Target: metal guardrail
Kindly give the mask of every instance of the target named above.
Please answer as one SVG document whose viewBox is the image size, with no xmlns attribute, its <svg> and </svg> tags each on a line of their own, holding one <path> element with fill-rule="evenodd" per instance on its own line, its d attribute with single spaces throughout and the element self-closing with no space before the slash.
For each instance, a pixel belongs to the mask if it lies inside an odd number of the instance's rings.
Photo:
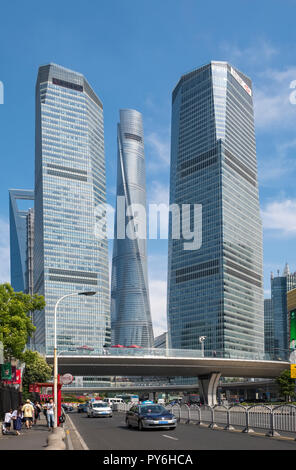
<svg viewBox="0 0 296 470">
<path fill-rule="evenodd" d="M 193 349 L 195 350 L 185 349 L 139 348 L 120 347 L 96 348 L 85 348 L 87 349 L 69 347 L 68 350 L 58 351 L 59 357 L 64 356 L 101 356 L 105 355 L 118 357 L 119 356 L 153 357 L 182 358 L 198 358 L 229 359 L 258 360 L 287 361 L 289 356 L 289 351 L 282 352 L 281 357 L 278 355 L 272 355 L 264 353 L 245 353 L 242 351 L 233 352 L 210 350 L 205 349 L 204 353 L 201 349 Z M 46 355 L 53 355 L 53 348 L 46 351 L 43 345 L 35 344 L 30 347 Z"/>
<path fill-rule="evenodd" d="M 199 406 L 194 404 L 190 406 L 183 404 L 166 405 L 166 408 L 174 414 L 179 422 L 200 425 L 207 425 L 211 428 L 222 427 L 226 430 L 232 430 L 237 429 L 249 434 L 255 430 L 263 431 L 270 437 L 278 436 L 282 433 L 289 433 L 296 434 L 296 406 L 287 404 L 275 406 L 259 405 L 245 406 L 237 404 L 228 407 L 224 405 L 217 405 L 213 406 L 205 405 Z M 114 411 L 125 412 L 129 410 L 135 403 L 120 403 L 113 406 Z"/>
</svg>

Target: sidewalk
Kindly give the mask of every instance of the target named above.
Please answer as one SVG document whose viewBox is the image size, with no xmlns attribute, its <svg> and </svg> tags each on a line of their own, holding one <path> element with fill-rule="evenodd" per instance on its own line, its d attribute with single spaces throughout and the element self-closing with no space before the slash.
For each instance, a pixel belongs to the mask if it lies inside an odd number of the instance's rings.
<svg viewBox="0 0 296 470">
<path fill-rule="evenodd" d="M 0 451 L 5 450 L 44 450 L 47 445 L 47 437 L 49 433 L 46 420 L 42 414 L 36 425 L 33 425 L 32 429 L 26 430 L 24 423 L 21 431 L 19 436 L 15 435 L 15 432 L 12 427 L 10 434 L 6 435 L 0 434 Z"/>
<path fill-rule="evenodd" d="M 15 431 L 12 429 L 8 435 L 0 434 L 0 451 L 5 450 L 45 450 L 47 446 L 47 438 L 49 434 L 46 420 L 43 414 L 42 414 L 38 423 L 28 430 L 26 429 L 24 423 L 21 432 L 19 436 L 15 435 Z M 63 427 L 66 433 L 66 450 L 88 450 L 88 448 L 78 432 L 68 413 L 66 415 L 66 420 Z M 2 426 L 1 421 L 0 424 Z"/>
</svg>

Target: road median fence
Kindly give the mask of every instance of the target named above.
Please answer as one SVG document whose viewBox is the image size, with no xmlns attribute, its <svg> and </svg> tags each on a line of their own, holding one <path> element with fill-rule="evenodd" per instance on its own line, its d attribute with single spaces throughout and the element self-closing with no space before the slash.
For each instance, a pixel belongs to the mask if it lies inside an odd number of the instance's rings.
<svg viewBox="0 0 296 470">
<path fill-rule="evenodd" d="M 296 406 L 287 404 L 275 406 L 269 406 L 262 404 L 247 406 L 236 404 L 231 406 L 219 405 L 212 406 L 206 405 L 199 406 L 195 404 L 189 406 L 186 404 L 167 405 L 166 408 L 176 416 L 178 422 L 189 424 L 204 425 L 214 429 L 219 427 L 228 430 L 237 430 L 245 433 L 260 432 L 264 432 L 267 436 L 274 437 L 282 435 L 287 435 L 296 439 Z M 135 403 L 120 403 L 114 405 L 113 411 L 124 412 L 129 410 Z"/>
</svg>

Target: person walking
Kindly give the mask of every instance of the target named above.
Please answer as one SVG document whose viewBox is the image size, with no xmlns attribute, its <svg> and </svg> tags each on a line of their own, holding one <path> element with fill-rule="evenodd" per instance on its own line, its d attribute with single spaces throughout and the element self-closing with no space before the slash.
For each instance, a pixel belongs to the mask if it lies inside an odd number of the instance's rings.
<svg viewBox="0 0 296 470">
<path fill-rule="evenodd" d="M 42 405 L 42 409 L 44 416 L 47 422 L 47 407 L 48 401 L 47 401 L 43 404 Z"/>
<path fill-rule="evenodd" d="M 26 428 L 29 429 L 32 427 L 33 418 L 34 412 L 34 408 L 31 403 L 29 399 L 27 399 L 25 404 L 22 408 L 22 409 L 24 416 Z"/>
<path fill-rule="evenodd" d="M 5 413 L 4 421 L 4 425 L 5 431 L 10 431 L 11 426 L 11 422 L 13 410 L 11 408 L 9 411 Z"/>
<path fill-rule="evenodd" d="M 39 416 L 42 409 L 41 405 L 40 404 L 38 401 L 35 401 L 34 406 L 34 425 L 38 424 L 37 423 L 37 420 L 40 419 L 40 416 Z"/>
<path fill-rule="evenodd" d="M 50 398 L 49 402 L 46 407 L 47 411 L 47 416 L 48 430 L 53 430 L 54 426 L 54 415 L 55 405 L 52 398 L 51 400 Z"/>
<path fill-rule="evenodd" d="M 13 423 L 13 427 L 16 432 L 17 435 L 20 435 L 20 431 L 22 427 L 23 414 L 22 407 L 23 406 L 19 406 L 18 409 L 13 412 L 12 417 Z"/>
</svg>

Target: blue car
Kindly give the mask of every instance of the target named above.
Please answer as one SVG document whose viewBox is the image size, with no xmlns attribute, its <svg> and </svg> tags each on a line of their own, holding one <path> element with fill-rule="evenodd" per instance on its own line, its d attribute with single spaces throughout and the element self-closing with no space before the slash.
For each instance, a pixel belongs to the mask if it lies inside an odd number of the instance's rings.
<svg viewBox="0 0 296 470">
<path fill-rule="evenodd" d="M 85 403 L 81 404 L 79 404 L 77 408 L 77 412 L 79 413 L 83 413 L 85 412 L 86 414 L 87 410 L 87 404 Z"/>
<path fill-rule="evenodd" d="M 126 413 L 126 424 L 129 428 L 133 427 L 137 427 L 140 431 L 144 429 L 160 428 L 175 429 L 177 424 L 177 418 L 165 408 L 161 405 L 155 404 L 142 404 L 138 405 L 132 406 L 130 410 Z"/>
</svg>

